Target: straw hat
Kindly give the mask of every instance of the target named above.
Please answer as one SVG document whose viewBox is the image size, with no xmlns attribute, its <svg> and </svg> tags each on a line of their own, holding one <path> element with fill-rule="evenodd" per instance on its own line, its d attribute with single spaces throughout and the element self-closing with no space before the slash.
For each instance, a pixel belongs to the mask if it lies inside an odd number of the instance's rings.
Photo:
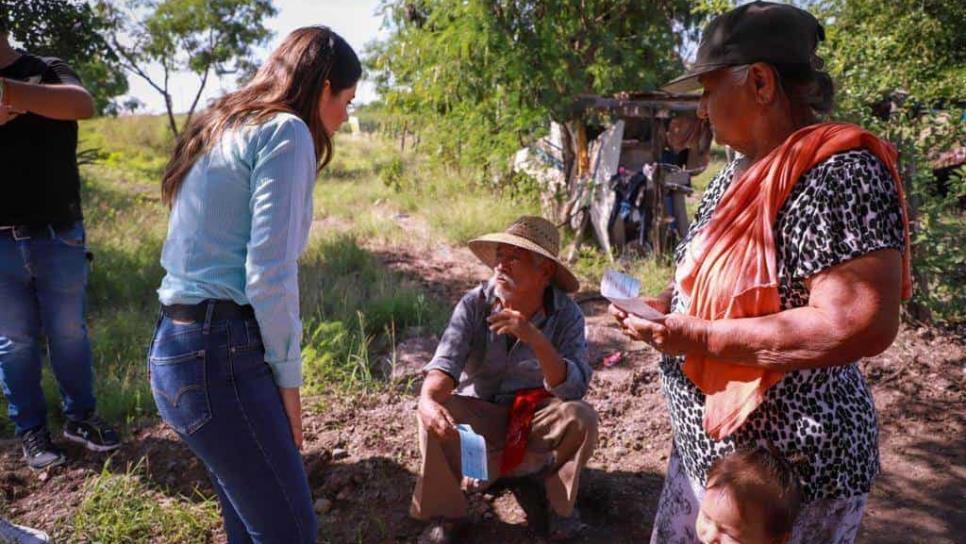
<svg viewBox="0 0 966 544">
<path fill-rule="evenodd" d="M 469 242 L 469 248 L 481 261 L 493 269 L 497 263 L 496 250 L 497 244 L 505 244 L 525 249 L 554 261 L 557 265 L 555 276 L 552 281 L 556 286 L 567 292 L 575 292 L 579 290 L 579 282 L 575 275 L 562 263 L 558 257 L 560 246 L 559 235 L 555 226 L 549 221 L 540 217 L 524 216 L 519 218 L 502 233 L 493 233 L 484 235 Z"/>
</svg>

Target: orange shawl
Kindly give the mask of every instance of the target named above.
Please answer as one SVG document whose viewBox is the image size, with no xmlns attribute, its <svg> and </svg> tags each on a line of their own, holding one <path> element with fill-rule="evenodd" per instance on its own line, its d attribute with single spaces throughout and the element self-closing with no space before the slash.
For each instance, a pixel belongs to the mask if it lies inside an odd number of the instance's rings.
<svg viewBox="0 0 966 544">
<path fill-rule="evenodd" d="M 705 227 L 693 238 L 676 273 L 678 288 L 691 300 L 686 314 L 709 320 L 762 316 L 780 311 L 774 228 L 777 215 L 798 179 L 811 168 L 835 154 L 860 148 L 868 150 L 885 163 L 895 180 L 902 210 L 905 244 L 902 260 L 902 295 L 904 299 L 911 297 L 910 261 L 908 216 L 901 180 L 897 171 L 897 152 L 893 146 L 857 126 L 837 123 L 821 123 L 798 130 L 764 158 L 758 161 L 729 186 Z M 683 369 L 684 373 L 706 396 L 703 426 L 710 436 L 718 441 L 736 431 L 762 401 L 766 390 L 782 378 L 784 373 L 688 354 Z"/>
</svg>

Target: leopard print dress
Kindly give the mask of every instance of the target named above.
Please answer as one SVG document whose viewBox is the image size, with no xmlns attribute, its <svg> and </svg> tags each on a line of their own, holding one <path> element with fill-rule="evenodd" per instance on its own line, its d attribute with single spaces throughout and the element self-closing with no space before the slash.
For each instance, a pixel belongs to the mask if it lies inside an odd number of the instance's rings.
<svg viewBox="0 0 966 544">
<path fill-rule="evenodd" d="M 683 357 L 664 356 L 660 365 L 663 391 L 667 400 L 674 434 L 674 453 L 688 479 L 703 489 L 706 473 L 714 461 L 739 447 L 770 444 L 784 455 L 808 460 L 795 466 L 807 502 L 855 497 L 867 494 L 879 470 L 878 421 L 870 390 L 855 362 L 829 368 L 790 371 L 766 392 L 765 398 L 740 429 L 722 441 L 715 441 L 702 429 L 705 396 L 682 372 Z M 809 298 L 806 279 L 830 267 L 883 248 L 905 249 L 900 204 L 894 181 L 886 166 L 869 151 L 857 150 L 837 154 L 810 169 L 799 179 L 779 213 L 775 227 L 781 307 L 786 310 L 807 305 Z M 686 244 L 706 225 L 734 176 L 737 160 L 720 172 L 709 184 L 688 234 L 678 247 L 675 260 L 680 263 Z M 671 310 L 683 314 L 689 302 L 675 288 Z"/>
</svg>

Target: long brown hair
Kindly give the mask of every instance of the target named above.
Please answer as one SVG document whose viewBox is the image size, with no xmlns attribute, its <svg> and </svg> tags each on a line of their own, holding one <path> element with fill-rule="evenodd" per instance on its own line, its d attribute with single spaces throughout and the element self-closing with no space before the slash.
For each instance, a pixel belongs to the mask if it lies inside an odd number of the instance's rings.
<svg viewBox="0 0 966 544">
<path fill-rule="evenodd" d="M 249 83 L 217 100 L 207 109 L 191 120 L 176 142 L 174 152 L 165 169 L 162 179 L 162 202 L 171 207 L 183 181 L 198 158 L 216 143 L 225 130 L 245 124 L 258 124 L 278 113 L 291 113 L 302 119 L 308 127 L 314 141 L 319 170 L 329 163 L 332 155 L 332 141 L 322 123 L 319 113 L 320 97 L 327 81 L 333 95 L 356 84 L 363 72 L 356 54 L 343 38 L 325 26 L 311 26 L 298 29 L 289 34 L 278 48 L 274 50 Z"/>
</svg>

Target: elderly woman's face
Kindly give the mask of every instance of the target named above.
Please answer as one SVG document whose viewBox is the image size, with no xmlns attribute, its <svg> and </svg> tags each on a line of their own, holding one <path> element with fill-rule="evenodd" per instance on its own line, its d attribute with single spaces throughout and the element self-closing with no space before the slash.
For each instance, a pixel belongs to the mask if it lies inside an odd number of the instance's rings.
<svg viewBox="0 0 966 544">
<path fill-rule="evenodd" d="M 751 133 L 751 127 L 756 115 L 756 106 L 755 97 L 751 87 L 739 71 L 737 75 L 732 69 L 722 69 L 700 76 L 699 80 L 703 86 L 704 90 L 700 100 L 697 113 L 700 118 L 709 120 L 717 143 L 730 146 L 744 152 L 747 148 L 746 143 Z"/>
</svg>

